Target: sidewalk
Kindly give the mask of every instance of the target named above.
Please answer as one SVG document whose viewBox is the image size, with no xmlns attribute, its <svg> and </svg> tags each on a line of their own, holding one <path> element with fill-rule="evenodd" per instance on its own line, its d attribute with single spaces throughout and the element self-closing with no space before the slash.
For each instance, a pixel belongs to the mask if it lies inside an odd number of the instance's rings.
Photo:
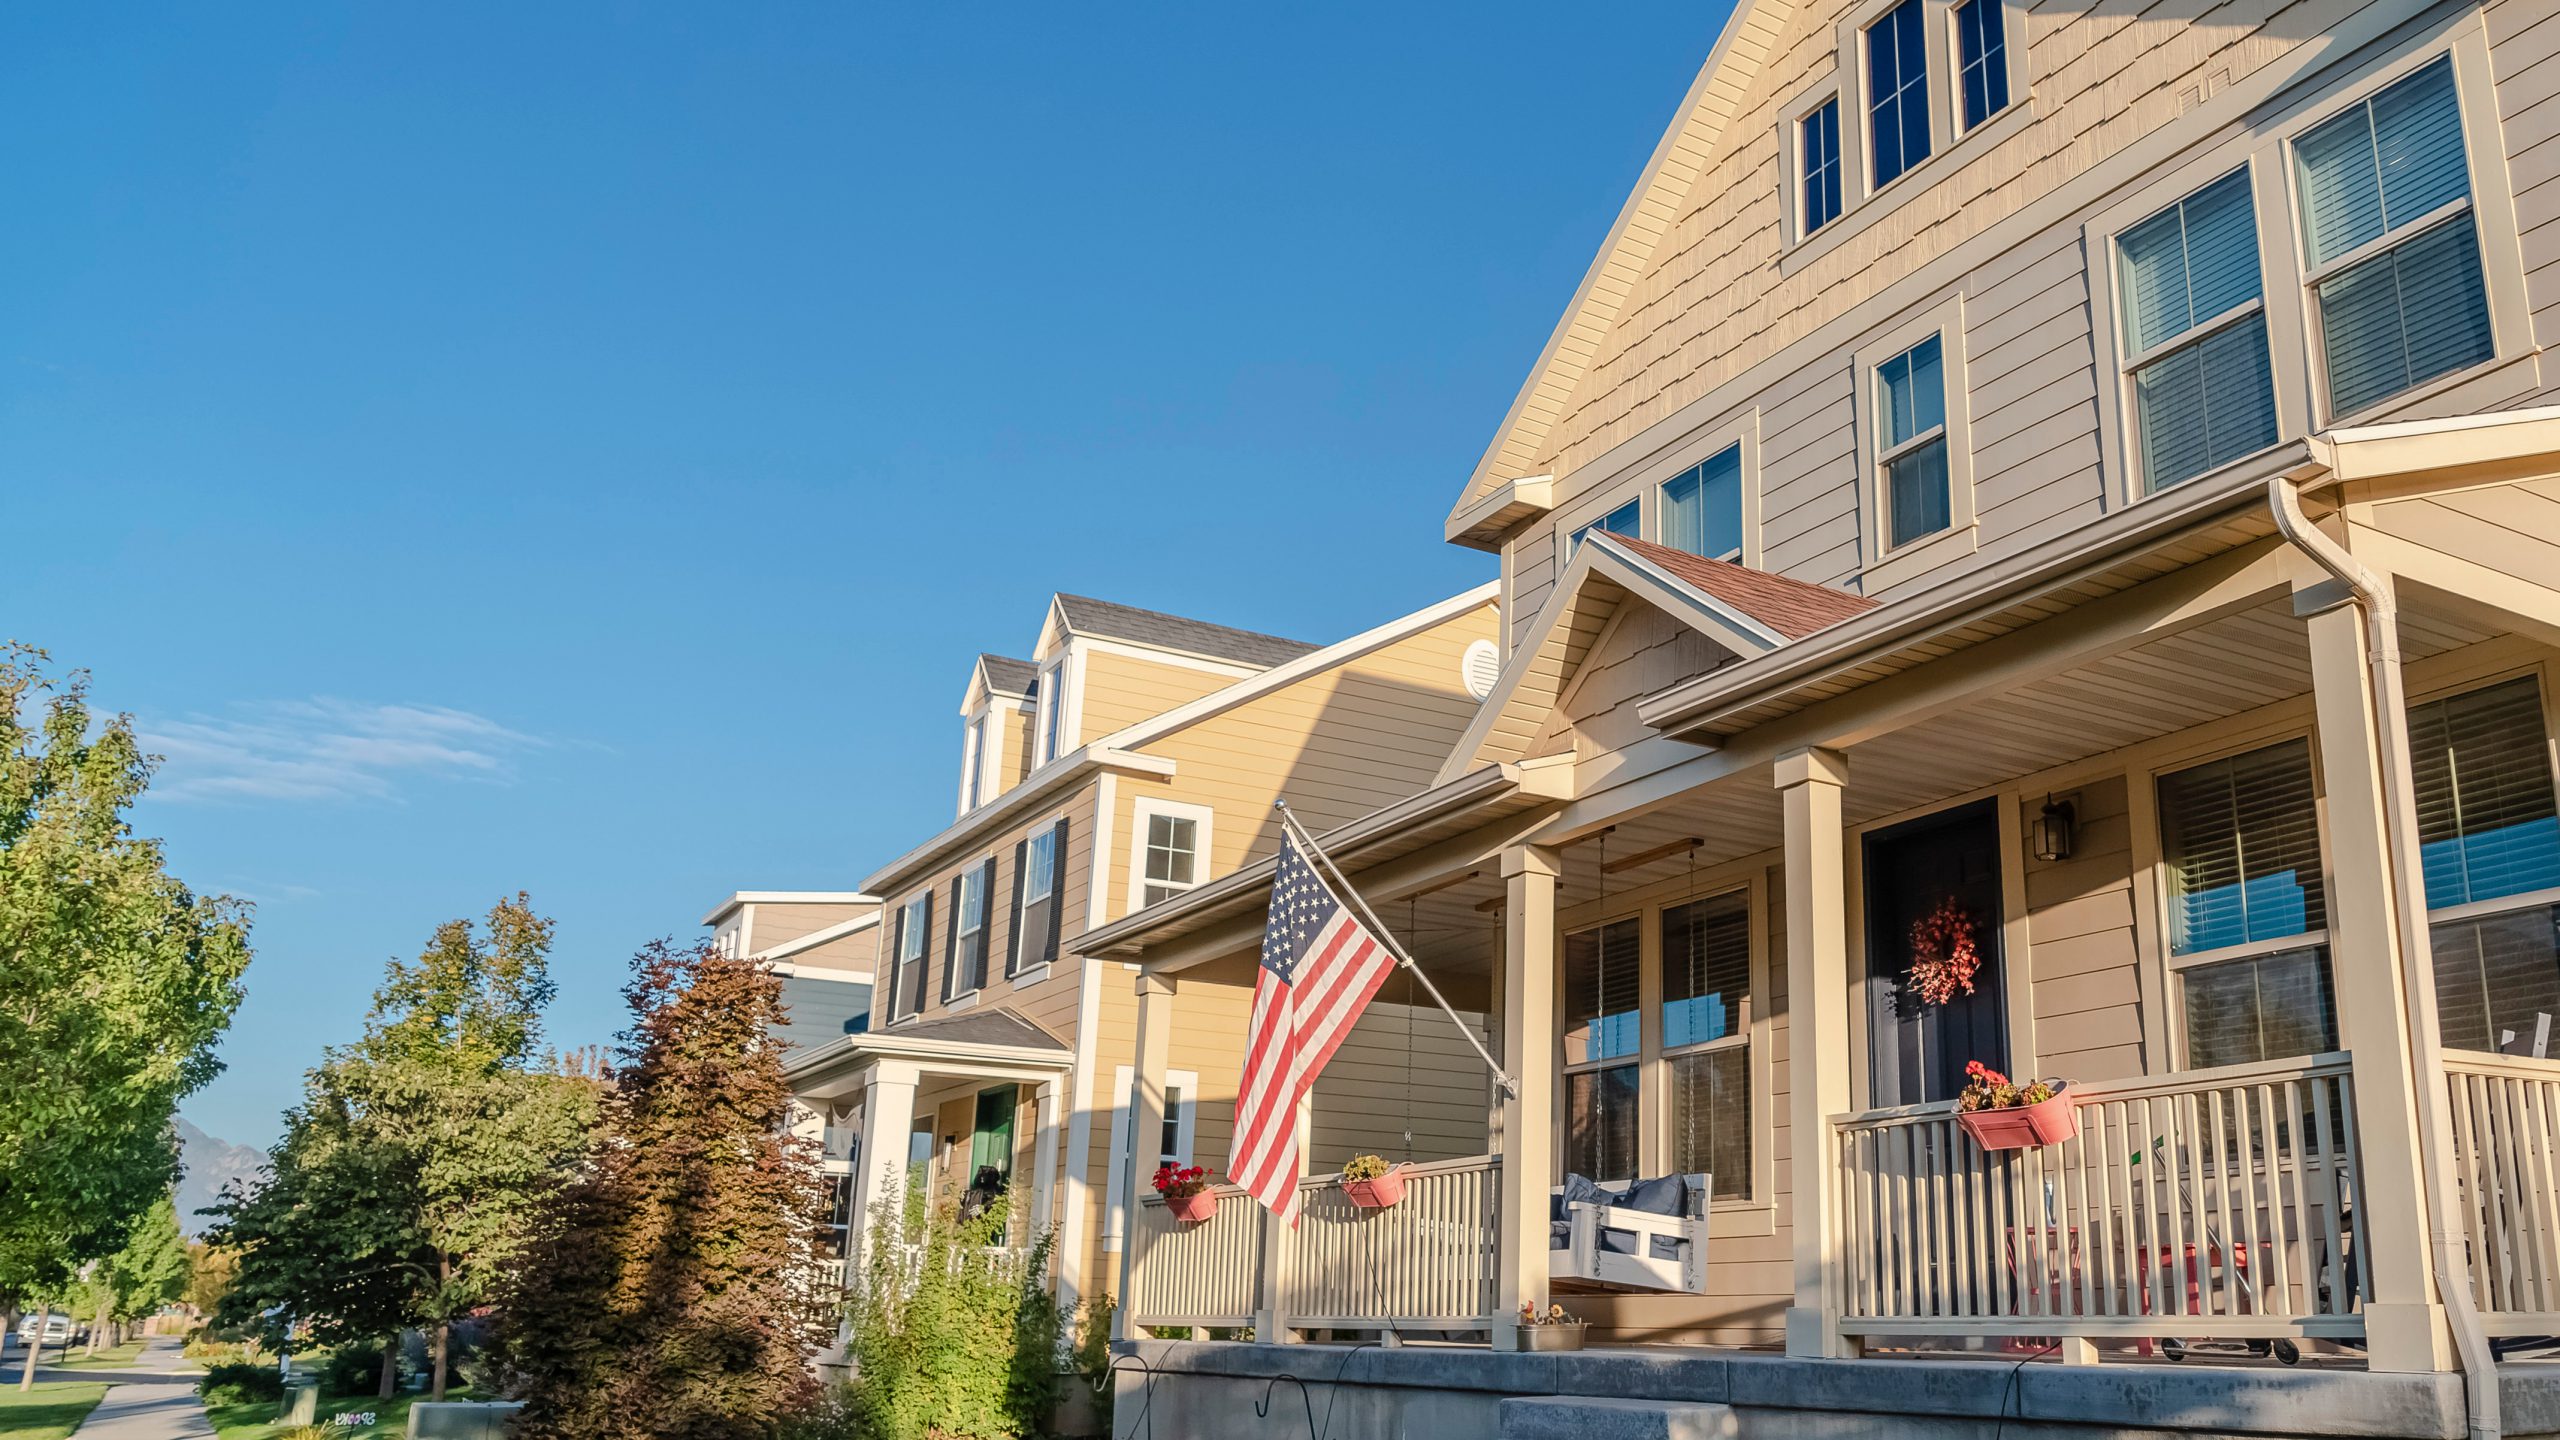
<svg viewBox="0 0 2560 1440">
<path fill-rule="evenodd" d="M 76 1432 L 77 1440 L 205 1440 L 215 1434 L 194 1388 L 201 1373 L 183 1359 L 178 1337 L 158 1336 L 149 1338 L 134 1367 L 123 1370 L 38 1370 L 38 1380 L 84 1380 L 105 1382 L 109 1387 L 105 1398 Z"/>
</svg>

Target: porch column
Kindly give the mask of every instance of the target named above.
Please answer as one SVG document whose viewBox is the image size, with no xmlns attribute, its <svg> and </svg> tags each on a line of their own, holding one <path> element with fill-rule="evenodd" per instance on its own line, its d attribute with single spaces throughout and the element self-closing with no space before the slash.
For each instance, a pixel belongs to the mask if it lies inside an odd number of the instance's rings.
<svg viewBox="0 0 2560 1440">
<path fill-rule="evenodd" d="M 866 1262 L 873 1228 L 884 1205 L 897 1215 L 903 1205 L 908 1151 L 919 1078 L 918 1068 L 910 1062 L 883 1059 L 873 1062 L 863 1087 L 864 1098 L 854 1175 L 852 1224 L 847 1243 L 849 1274 L 857 1273 Z"/>
<path fill-rule="evenodd" d="M 1166 1082 L 1177 984 L 1173 976 L 1142 970 L 1136 978 L 1138 1026 L 1129 1140 L 1122 1163 L 1129 1167 L 1122 1186 L 1127 1215 L 1121 1248 L 1117 1303 L 1114 1309 L 1114 1338 L 1129 1338 L 1132 1281 L 1139 1250 L 1141 1198 L 1153 1168 L 1144 1161 L 1158 1155 L 1166 1108 Z"/>
<path fill-rule="evenodd" d="M 1794 1303 L 1786 1316 L 1786 1348 L 1791 1356 L 1818 1358 L 1855 1355 L 1858 1345 L 1841 1332 L 1836 1276 L 1843 1261 L 1834 1221 L 1839 1183 L 1829 1144 L 1828 1119 L 1852 1109 L 1850 1077 L 1853 986 L 1848 966 L 1842 799 L 1848 769 L 1844 754 L 1812 747 L 1778 759 L 1774 778 L 1782 797 L 1788 981 L 1788 1035 Z"/>
<path fill-rule="evenodd" d="M 1517 1315 L 1525 1304 L 1544 1310 L 1549 1300 L 1549 1192 L 1555 1170 L 1554 1142 L 1557 944 L 1556 890 L 1562 864 L 1555 850 L 1521 845 L 1503 851 L 1501 869 L 1506 885 L 1502 1058 L 1517 1088 L 1501 1104 L 1501 1146 L 1496 1319 L 1491 1336 L 1496 1349 L 1518 1348 Z"/>
<path fill-rule="evenodd" d="M 2371 1370 L 2421 1373 L 2451 1368 L 2450 1338 L 2431 1265 L 2429 1188 L 2420 1137 L 2425 1092 L 2411 1060 L 2412 1025 L 2435 1023 L 2409 1011 L 2409 966 L 2432 963 L 2406 951 L 2402 922 L 2424 916 L 2424 896 L 2405 892 L 2393 856 L 2395 831 L 2414 847 L 2416 820 L 2408 798 L 2409 738 L 2404 705 L 2377 706 L 2376 681 L 2400 696 L 2397 651 L 2369 654 L 2369 612 L 2363 603 L 2348 598 L 2307 617 L 2320 762 L 2328 812 L 2328 932 L 2342 1043 L 2351 1051 L 2361 1177 L 2356 1202 L 2357 1254 L 2374 1290 L 2365 1310 Z M 2392 815 L 2381 783 L 2387 766 L 2398 774 L 2401 816 Z"/>
<path fill-rule="evenodd" d="M 1052 1078 L 1037 1082 L 1034 1099 L 1035 1129 L 1034 1188 L 1031 1226 L 1035 1237 L 1051 1229 L 1059 1145 L 1059 1105 L 1058 1082 Z"/>
</svg>

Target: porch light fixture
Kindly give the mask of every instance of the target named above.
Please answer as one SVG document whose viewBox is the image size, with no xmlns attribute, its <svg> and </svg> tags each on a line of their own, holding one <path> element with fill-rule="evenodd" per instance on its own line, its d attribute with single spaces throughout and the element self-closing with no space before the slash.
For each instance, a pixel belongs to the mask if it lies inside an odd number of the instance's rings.
<svg viewBox="0 0 2560 1440">
<path fill-rule="evenodd" d="M 2056 801 L 2050 795 L 2032 826 L 2033 852 L 2038 860 L 2048 862 L 2067 860 L 2073 853 L 2076 824 L 2075 808 L 2070 801 Z"/>
</svg>

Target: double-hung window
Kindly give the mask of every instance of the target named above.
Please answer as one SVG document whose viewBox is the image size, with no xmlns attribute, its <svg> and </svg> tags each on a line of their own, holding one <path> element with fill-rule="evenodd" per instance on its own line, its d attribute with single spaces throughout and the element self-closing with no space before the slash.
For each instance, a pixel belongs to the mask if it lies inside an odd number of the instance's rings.
<svg viewBox="0 0 2560 1440">
<path fill-rule="evenodd" d="M 1630 918 L 1566 935 L 1563 962 L 1564 1008 L 1564 1164 L 1567 1171 L 1597 1179 L 1633 1179 L 1638 1167 L 1640 1068 L 1640 921 Z"/>
<path fill-rule="evenodd" d="M 1911 349 L 1878 365 L 1875 372 L 1878 456 L 1888 550 L 1949 528 L 1952 522 L 1941 336 L 1933 335 Z"/>
<path fill-rule="evenodd" d="M 1660 486 L 1661 539 L 1664 545 L 1708 558 L 1739 562 L 1743 555 L 1742 449 L 1737 442 Z"/>
<path fill-rule="evenodd" d="M 961 874 L 955 881 L 950 923 L 951 932 L 943 996 L 945 1003 L 986 986 L 989 900 L 995 872 L 992 858 Z"/>
<path fill-rule="evenodd" d="M 2337 1047 L 2338 1033 L 2326 942 L 2325 894 L 2309 741 L 2298 738 L 2165 775 L 2157 782 L 2161 840 L 2167 878 L 2169 952 L 2184 1003 L 2187 1065 L 2199 1068 L 2325 1053 Z"/>
<path fill-rule="evenodd" d="M 1066 821 L 1061 820 L 1016 844 L 1010 947 L 1006 972 L 1009 977 L 1055 959 L 1060 937 L 1059 882 L 1067 829 Z"/>
<path fill-rule="evenodd" d="M 1809 236 L 1843 212 L 1841 146 L 1840 141 L 1840 102 L 1836 94 L 1799 121 L 1801 148 L 1801 234 Z"/>
<path fill-rule="evenodd" d="M 1195 887 L 1199 878 L 1201 826 L 1198 817 L 1152 810 L 1145 815 L 1145 824 L 1141 904 L 1149 906 Z"/>
<path fill-rule="evenodd" d="M 2410 707 L 2410 723 L 2416 800 L 2442 1039 L 2447 1047 L 2550 1057 L 2560 1052 L 2552 1032 L 2560 1022 L 2560 912 L 2560 829 L 2538 682 L 2529 675 Z"/>
<path fill-rule="evenodd" d="M 2332 415 L 2350 416 L 2425 381 L 2491 357 L 2493 342 L 2452 58 L 2444 57 L 2302 135 L 2293 145 L 2309 282 L 2316 298 Z"/>
<path fill-rule="evenodd" d="M 921 1013 L 925 995 L 932 913 L 932 894 L 929 890 L 908 900 L 898 913 L 892 952 L 893 959 L 888 1009 L 892 1021 Z"/>
<path fill-rule="evenodd" d="M 962 804 L 963 814 L 973 811 L 980 805 L 984 791 L 985 739 L 987 717 L 983 714 L 970 718 L 964 731 L 964 788 Z"/>
<path fill-rule="evenodd" d="M 1666 1068 L 1671 1171 L 1678 1173 L 1709 1173 L 1717 1199 L 1750 1198 L 1752 1161 L 1751 1054 L 1751 917 L 1748 891 L 1738 891 L 1667 908 L 1661 912 L 1661 1046 Z"/>
<path fill-rule="evenodd" d="M 2142 491 L 2151 493 L 2267 447 L 2278 437 L 2250 172 L 2243 167 L 2129 228 L 2117 240 L 2119 286 Z"/>
<path fill-rule="evenodd" d="M 1569 562 L 1587 535 L 1595 531 L 1640 538 L 1641 520 L 1641 506 L 1639 500 L 1631 500 L 1596 520 L 1576 529 L 1570 534 L 1566 557 Z"/>
<path fill-rule="evenodd" d="M 2004 0 L 1960 0 L 1953 11 L 1957 42 L 1957 88 L 1961 98 L 1963 129 L 1969 132 L 2006 107 L 2010 100 L 2008 58 Z"/>
<path fill-rule="evenodd" d="M 1922 0 L 1903 0 L 1865 30 L 1871 158 L 1869 188 L 1878 190 L 1929 156 L 1932 146 L 1927 73 L 1927 50 Z"/>
<path fill-rule="evenodd" d="M 1039 739 L 1034 765 L 1044 764 L 1058 756 L 1065 723 L 1067 661 L 1062 659 L 1045 671 L 1039 681 L 1041 709 Z"/>
</svg>

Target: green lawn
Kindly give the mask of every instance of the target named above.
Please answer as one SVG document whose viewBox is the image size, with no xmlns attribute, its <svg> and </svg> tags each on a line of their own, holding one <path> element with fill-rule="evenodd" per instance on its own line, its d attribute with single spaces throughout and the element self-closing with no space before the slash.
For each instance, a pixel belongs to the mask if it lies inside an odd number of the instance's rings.
<svg viewBox="0 0 2560 1440">
<path fill-rule="evenodd" d="M 332 1431 L 350 1437 L 405 1437 L 409 1406 L 425 1397 L 405 1394 L 387 1402 L 367 1397 L 323 1398 L 318 1409 L 318 1419 L 323 1425 L 342 1412 L 373 1412 L 377 1418 L 371 1426 Z M 270 1401 L 252 1405 L 213 1407 L 208 1411 L 220 1440 L 264 1440 L 285 1433 L 286 1428 L 272 1423 L 277 1406 Z M 467 1389 L 456 1387 L 448 1391 L 448 1399 L 472 1399 Z M 11 1432 L 0 1429 L 0 1440 L 15 1440 Z"/>
<path fill-rule="evenodd" d="M 96 1382 L 55 1382 L 38 1384 L 30 1391 L 21 1393 L 13 1384 L 0 1391 L 0 1440 L 66 1440 L 104 1396 L 107 1386 Z"/>
<path fill-rule="evenodd" d="M 75 1354 L 54 1368 L 81 1369 L 128 1369 L 144 1350 L 144 1341 L 136 1340 L 122 1345 L 100 1350 L 94 1357 Z"/>
</svg>

